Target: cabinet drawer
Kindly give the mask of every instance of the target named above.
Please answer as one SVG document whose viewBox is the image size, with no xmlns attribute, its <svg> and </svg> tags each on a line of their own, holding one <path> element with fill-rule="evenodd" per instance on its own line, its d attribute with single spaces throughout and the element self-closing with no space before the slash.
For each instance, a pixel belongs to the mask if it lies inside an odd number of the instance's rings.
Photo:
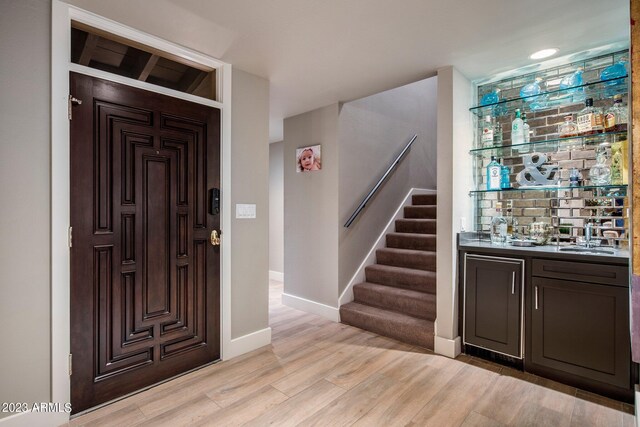
<svg viewBox="0 0 640 427">
<path fill-rule="evenodd" d="M 566 261 L 562 261 L 539 259 L 533 259 L 532 264 L 532 276 L 560 279 L 583 282 L 628 287 L 629 277 L 629 270 L 627 266 L 620 266 Z"/>
</svg>

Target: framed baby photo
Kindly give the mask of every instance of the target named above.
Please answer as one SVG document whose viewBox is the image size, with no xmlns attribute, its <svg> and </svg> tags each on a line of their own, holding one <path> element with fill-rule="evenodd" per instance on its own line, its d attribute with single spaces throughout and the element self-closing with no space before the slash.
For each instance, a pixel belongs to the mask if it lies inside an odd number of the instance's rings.
<svg viewBox="0 0 640 427">
<path fill-rule="evenodd" d="M 321 170 L 322 166 L 321 155 L 321 145 L 315 145 L 311 146 L 303 147 L 296 149 L 296 172 L 306 172 L 317 171 Z"/>
</svg>

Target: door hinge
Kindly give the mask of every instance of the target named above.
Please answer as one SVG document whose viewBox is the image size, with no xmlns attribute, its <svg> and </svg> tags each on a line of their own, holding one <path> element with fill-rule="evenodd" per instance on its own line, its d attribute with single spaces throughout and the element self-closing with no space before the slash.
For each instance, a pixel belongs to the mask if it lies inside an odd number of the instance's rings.
<svg viewBox="0 0 640 427">
<path fill-rule="evenodd" d="M 69 227 L 68 232 L 68 244 L 69 248 L 72 248 L 73 244 L 73 237 L 72 232 L 73 234 L 73 228 L 71 227 Z"/>
<path fill-rule="evenodd" d="M 69 95 L 68 100 L 68 119 L 72 121 L 72 107 L 75 105 L 80 105 L 82 104 L 82 100 L 76 98 L 71 95 Z"/>
<path fill-rule="evenodd" d="M 68 359 L 69 366 L 68 368 L 69 376 L 71 376 L 73 371 L 72 368 L 72 354 L 69 354 Z"/>
</svg>

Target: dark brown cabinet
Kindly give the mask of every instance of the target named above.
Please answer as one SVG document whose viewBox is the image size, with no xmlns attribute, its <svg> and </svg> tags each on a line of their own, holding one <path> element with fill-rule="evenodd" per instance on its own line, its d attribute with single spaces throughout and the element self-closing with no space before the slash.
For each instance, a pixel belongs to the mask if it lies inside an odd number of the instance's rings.
<svg viewBox="0 0 640 427">
<path fill-rule="evenodd" d="M 463 338 L 465 343 L 517 358 L 522 359 L 523 293 L 523 260 L 509 258 L 478 255 L 465 254 L 464 263 L 465 286 L 464 291 L 464 321 Z"/>
<path fill-rule="evenodd" d="M 607 257 L 557 252 L 543 252 L 539 249 L 516 248 L 487 245 L 487 247 L 459 248 L 459 324 L 465 352 L 579 388 L 624 401 L 634 402 L 633 386 L 638 380 L 638 365 L 631 361 L 629 303 L 629 268 L 627 260 L 620 256 Z"/>
<path fill-rule="evenodd" d="M 626 389 L 630 388 L 631 374 L 628 290 L 626 268 L 613 266 L 562 262 L 546 260 L 534 260 L 533 273 L 531 284 L 531 323 L 529 328 L 531 335 L 530 358 L 531 368 L 549 368 L 573 377 L 577 381 L 585 379 Z M 576 279 L 566 280 L 572 274 Z"/>
</svg>

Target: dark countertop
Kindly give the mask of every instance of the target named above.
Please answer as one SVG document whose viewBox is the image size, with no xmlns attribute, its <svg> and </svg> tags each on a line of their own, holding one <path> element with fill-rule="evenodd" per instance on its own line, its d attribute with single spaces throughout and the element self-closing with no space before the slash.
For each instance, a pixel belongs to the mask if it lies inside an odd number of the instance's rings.
<svg viewBox="0 0 640 427">
<path fill-rule="evenodd" d="M 512 246 L 508 244 L 502 245 L 496 245 L 485 239 L 478 237 L 478 233 L 458 233 L 458 249 L 469 251 L 477 251 L 487 253 L 518 256 L 532 256 L 546 258 L 572 260 L 603 263 L 622 264 L 628 265 L 630 255 L 628 250 L 604 247 L 600 249 L 612 250 L 614 254 L 586 253 L 563 251 L 558 250 L 564 246 L 551 245 L 523 247 Z"/>
</svg>

